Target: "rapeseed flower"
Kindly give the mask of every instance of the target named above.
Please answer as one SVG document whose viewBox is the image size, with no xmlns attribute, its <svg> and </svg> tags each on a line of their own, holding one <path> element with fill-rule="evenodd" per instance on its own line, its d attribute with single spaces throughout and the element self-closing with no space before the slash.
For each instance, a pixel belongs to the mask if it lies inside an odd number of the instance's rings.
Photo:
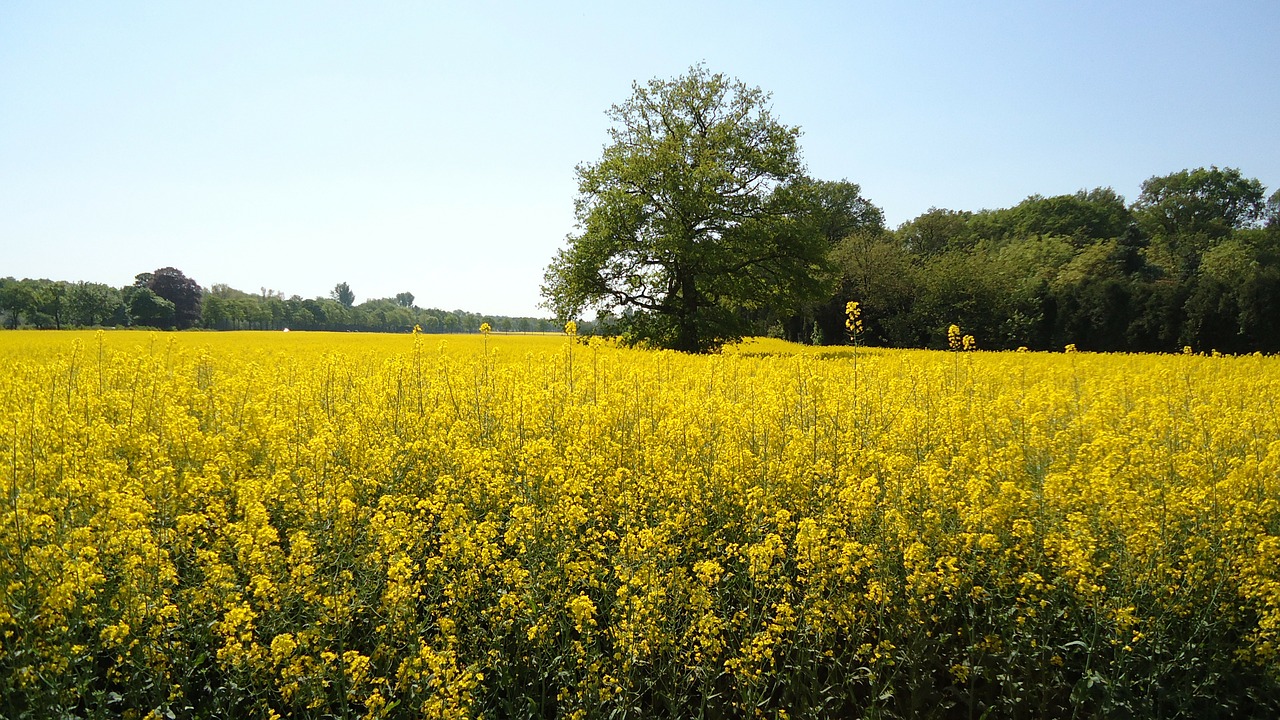
<svg viewBox="0 0 1280 720">
<path fill-rule="evenodd" d="M 1233 690 L 1198 686 L 1203 703 L 1269 702 L 1280 646 L 1280 420 L 1264 399 L 1280 396 L 1277 358 L 1026 353 L 945 353 L 851 348 L 813 352 L 776 341 L 754 341 L 707 358 L 542 337 L 456 335 L 430 353 L 418 337 L 262 333 L 181 335 L 0 333 L 0 507 L 0 701 L 11 716 L 112 715 L 115 705 L 168 710 L 225 701 L 211 712 L 260 716 L 471 717 L 517 714 L 537 687 L 536 715 L 662 714 L 655 697 L 732 716 L 790 711 L 801 688 L 834 715 L 900 717 L 926 686 L 999 714 L 1107 714 L 1100 698 L 1071 690 L 1092 672 L 1098 694 L 1160 683 L 1163 676 L 1232 678 Z M 958 350 L 977 346 L 954 325 Z"/>
</svg>

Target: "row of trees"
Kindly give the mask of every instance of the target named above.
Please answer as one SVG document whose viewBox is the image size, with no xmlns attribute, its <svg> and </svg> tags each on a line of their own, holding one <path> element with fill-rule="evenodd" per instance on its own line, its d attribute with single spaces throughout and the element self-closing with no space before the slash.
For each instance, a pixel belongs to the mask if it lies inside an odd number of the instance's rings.
<svg viewBox="0 0 1280 720">
<path fill-rule="evenodd" d="M 183 329 L 195 326 L 201 319 L 201 287 L 174 267 L 167 267 L 136 275 L 134 284 L 120 288 L 100 283 L 55 281 L 46 279 L 28 279 L 0 278 L 0 322 L 10 329 L 22 326 L 41 328 L 124 326 L 174 327 Z"/>
<path fill-rule="evenodd" d="M 933 209 L 892 231 L 872 225 L 858 229 L 831 246 L 832 296 L 786 318 L 779 331 L 794 338 L 813 337 L 842 342 L 844 300 L 857 299 L 862 303 L 867 342 L 896 347 L 945 347 L 947 326 L 956 322 L 988 348 L 1060 349 L 1068 343 L 1096 351 L 1173 351 L 1185 346 L 1229 352 L 1280 351 L 1280 192 L 1267 199 L 1263 185 L 1232 168 L 1189 169 L 1146 181 L 1137 200 L 1130 204 L 1108 187 L 1053 197 L 1032 196 L 1012 208 L 973 212 Z"/>
<path fill-rule="evenodd" d="M 486 321 L 495 331 L 554 331 L 559 327 L 548 319 L 483 315 L 459 310 L 449 311 L 416 307 L 412 293 L 398 293 L 394 298 L 374 299 L 358 304 L 348 283 L 339 283 L 328 298 L 305 299 L 265 289 L 251 294 L 220 284 L 204 289 L 180 271 L 171 267 L 137 275 L 134 284 L 119 288 L 100 283 L 0 278 L 0 323 L 9 328 L 130 327 L 232 329 L 409 332 L 417 325 L 423 332 L 474 332 Z"/>
<path fill-rule="evenodd" d="M 423 332 L 436 333 L 477 332 L 481 324 L 487 322 L 493 330 L 501 332 L 553 332 L 560 328 L 555 322 L 544 318 L 497 316 L 463 311 L 416 307 L 412 293 L 402 292 L 391 298 L 371 299 L 356 305 L 353 290 L 344 282 L 338 284 L 328 298 L 304 299 L 296 295 L 287 298 L 281 293 L 265 289 L 256 294 L 245 293 L 225 285 L 214 285 L 206 294 L 204 301 L 203 327 L 222 330 L 247 329 L 278 329 L 383 332 L 408 332 L 417 325 Z"/>
<path fill-rule="evenodd" d="M 687 351 L 706 351 L 749 334 L 771 333 L 802 341 L 843 343 L 846 301 L 861 301 L 867 343 L 905 347 L 946 347 L 948 327 L 957 322 L 986 348 L 1060 349 L 1067 344 L 1099 351 L 1172 351 L 1187 345 L 1227 352 L 1280 351 L 1280 192 L 1267 199 L 1263 185 L 1231 168 L 1198 168 L 1149 179 L 1132 205 L 1108 187 L 1053 197 L 1032 196 L 1012 208 L 971 212 L 935 208 L 892 231 L 856 184 L 808 178 L 799 159 L 798 129 L 777 122 L 760 90 L 695 66 L 683 77 L 634 85 L 632 98 L 609 111 L 612 141 L 599 161 L 578 166 L 577 229 L 546 269 L 543 288 L 546 307 L 565 320 L 593 310 L 610 330 L 630 340 Z"/>
</svg>

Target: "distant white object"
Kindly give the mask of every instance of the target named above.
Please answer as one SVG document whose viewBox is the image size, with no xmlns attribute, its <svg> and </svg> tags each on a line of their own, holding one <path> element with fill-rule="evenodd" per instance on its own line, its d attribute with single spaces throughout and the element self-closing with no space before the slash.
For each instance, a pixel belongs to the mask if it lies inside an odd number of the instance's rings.
<svg viewBox="0 0 1280 720">
<path fill-rule="evenodd" d="M 283 328 L 283 332 L 287 333 L 290 331 L 289 328 L 285 327 L 287 328 Z"/>
</svg>

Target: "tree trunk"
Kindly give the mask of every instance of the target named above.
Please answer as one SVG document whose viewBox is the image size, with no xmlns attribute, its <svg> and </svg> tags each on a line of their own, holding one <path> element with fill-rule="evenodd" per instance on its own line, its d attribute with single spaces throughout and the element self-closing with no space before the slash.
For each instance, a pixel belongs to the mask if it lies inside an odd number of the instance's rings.
<svg viewBox="0 0 1280 720">
<path fill-rule="evenodd" d="M 680 301 L 677 307 L 676 319 L 677 325 L 677 336 L 674 349 L 683 352 L 693 353 L 702 351 L 702 344 L 700 340 L 697 319 L 698 297 L 694 279 L 687 271 L 677 270 L 678 285 L 680 290 Z"/>
</svg>

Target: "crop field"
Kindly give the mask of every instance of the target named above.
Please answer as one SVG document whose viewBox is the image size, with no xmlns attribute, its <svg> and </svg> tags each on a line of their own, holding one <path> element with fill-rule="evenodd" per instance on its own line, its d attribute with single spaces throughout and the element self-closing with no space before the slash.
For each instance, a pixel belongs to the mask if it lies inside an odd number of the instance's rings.
<svg viewBox="0 0 1280 720">
<path fill-rule="evenodd" d="M 815 349 L 760 339 L 706 357 L 632 349 L 560 336 L 86 332 L 0 332 L 0 717 L 496 717 L 1280 717 L 1280 358 Z"/>
</svg>

